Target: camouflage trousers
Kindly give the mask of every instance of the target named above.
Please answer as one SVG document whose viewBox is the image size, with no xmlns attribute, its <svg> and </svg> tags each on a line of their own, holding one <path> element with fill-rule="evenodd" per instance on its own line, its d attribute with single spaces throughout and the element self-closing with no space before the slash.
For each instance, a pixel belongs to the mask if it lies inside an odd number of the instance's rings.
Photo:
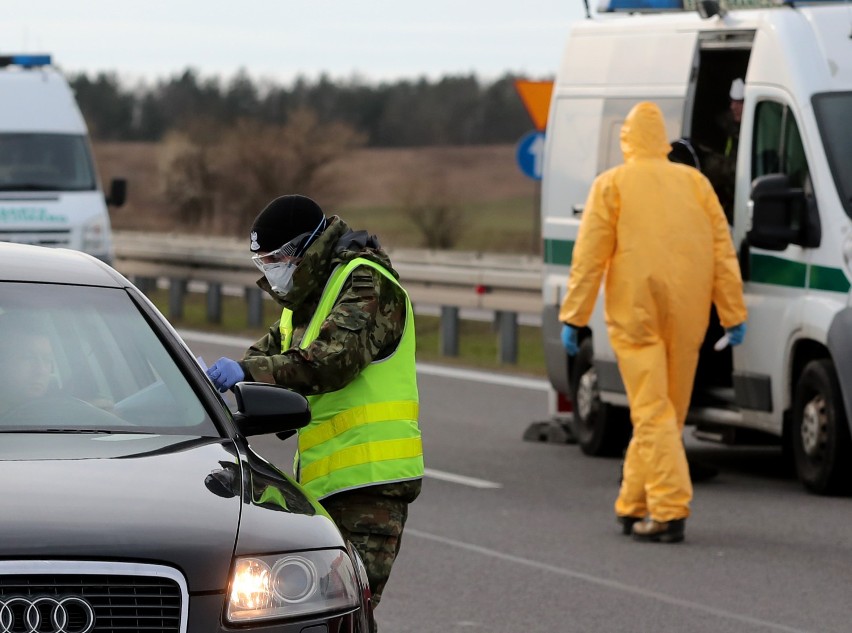
<svg viewBox="0 0 852 633">
<path fill-rule="evenodd" d="M 335 494 L 322 500 L 321 503 L 339 528 L 343 536 L 351 542 L 361 556 L 367 572 L 372 596 L 371 601 L 373 609 L 377 607 L 400 548 L 402 535 L 408 512 L 408 506 L 420 493 L 421 479 L 404 482 L 374 486 Z"/>
</svg>

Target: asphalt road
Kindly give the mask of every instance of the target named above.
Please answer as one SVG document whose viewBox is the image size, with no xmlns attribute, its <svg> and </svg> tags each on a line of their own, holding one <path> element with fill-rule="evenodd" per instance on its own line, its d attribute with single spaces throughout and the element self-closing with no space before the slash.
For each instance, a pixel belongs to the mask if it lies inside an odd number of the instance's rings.
<svg viewBox="0 0 852 633">
<path fill-rule="evenodd" d="M 522 441 L 528 423 L 546 417 L 546 396 L 542 381 L 500 378 L 425 365 L 420 373 L 421 418 L 427 474 L 422 495 L 411 507 L 402 550 L 377 613 L 381 633 L 653 632 L 657 633 L 852 632 L 849 598 L 852 582 L 852 499 L 810 496 L 784 467 L 779 449 L 720 447 L 687 439 L 689 456 L 722 469 L 717 478 L 697 485 L 684 544 L 640 544 L 620 534 L 612 510 L 619 474 L 619 460 L 586 458 L 576 446 Z M 222 355 L 239 355 L 244 347 L 240 341 L 199 338 L 184 332 L 188 344 L 209 363 Z M 257 448 L 287 471 L 292 447 L 273 438 L 257 438 Z"/>
</svg>

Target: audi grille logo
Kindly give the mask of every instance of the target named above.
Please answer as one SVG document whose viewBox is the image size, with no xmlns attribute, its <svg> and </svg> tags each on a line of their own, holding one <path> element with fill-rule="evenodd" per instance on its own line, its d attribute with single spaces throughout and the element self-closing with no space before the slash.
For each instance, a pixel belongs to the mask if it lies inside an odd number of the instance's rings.
<svg viewBox="0 0 852 633">
<path fill-rule="evenodd" d="M 94 627 L 95 615 L 92 606 L 85 600 L 77 596 L 57 597 L 18 597 L 0 598 L 0 633 L 90 633 Z"/>
</svg>

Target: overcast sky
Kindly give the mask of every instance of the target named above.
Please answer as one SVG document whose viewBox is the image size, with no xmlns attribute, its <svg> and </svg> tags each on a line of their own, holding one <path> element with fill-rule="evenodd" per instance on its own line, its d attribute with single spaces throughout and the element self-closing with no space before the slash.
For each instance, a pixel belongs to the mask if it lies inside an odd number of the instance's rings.
<svg viewBox="0 0 852 633">
<path fill-rule="evenodd" d="M 65 72 L 115 71 L 125 80 L 167 78 L 191 66 L 205 76 L 231 77 L 242 67 L 254 78 L 287 83 L 300 75 L 315 79 L 322 71 L 336 79 L 357 76 L 369 82 L 473 73 L 488 81 L 509 72 L 535 79 L 554 74 L 570 22 L 584 18 L 583 0 L 362 0 L 157 0 L 123 2 L 119 0 L 5 0 L 0 30 L 0 53 L 48 52 Z"/>
</svg>

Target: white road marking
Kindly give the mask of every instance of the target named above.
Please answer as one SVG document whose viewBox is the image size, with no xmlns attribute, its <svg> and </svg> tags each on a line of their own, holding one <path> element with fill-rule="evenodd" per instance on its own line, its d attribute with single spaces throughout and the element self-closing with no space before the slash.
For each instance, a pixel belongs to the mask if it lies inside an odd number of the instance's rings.
<svg viewBox="0 0 852 633">
<path fill-rule="evenodd" d="M 481 489 L 495 489 L 502 488 L 502 484 L 486 480 L 465 476 L 428 468 L 424 468 L 425 476 L 440 480 Z"/>
<path fill-rule="evenodd" d="M 550 386 L 547 380 L 531 378 L 473 370 L 422 363 L 417 363 L 417 372 L 426 375 L 466 380 L 485 383 L 500 386 L 507 386 L 533 390 L 548 391 Z"/>
<path fill-rule="evenodd" d="M 179 330 L 178 332 L 185 341 L 195 341 L 204 343 L 236 347 L 246 350 L 256 340 L 240 337 L 206 332 L 185 330 Z"/>
<path fill-rule="evenodd" d="M 671 605 L 702 612 L 713 616 L 786 633 L 812 633 L 806 630 L 790 627 L 782 624 L 732 612 L 657 592 L 620 582 L 518 556 L 418 530 L 412 527 L 406 527 L 405 534 L 509 562 L 515 564 L 589 583 L 609 589 L 647 598 Z"/>
</svg>

